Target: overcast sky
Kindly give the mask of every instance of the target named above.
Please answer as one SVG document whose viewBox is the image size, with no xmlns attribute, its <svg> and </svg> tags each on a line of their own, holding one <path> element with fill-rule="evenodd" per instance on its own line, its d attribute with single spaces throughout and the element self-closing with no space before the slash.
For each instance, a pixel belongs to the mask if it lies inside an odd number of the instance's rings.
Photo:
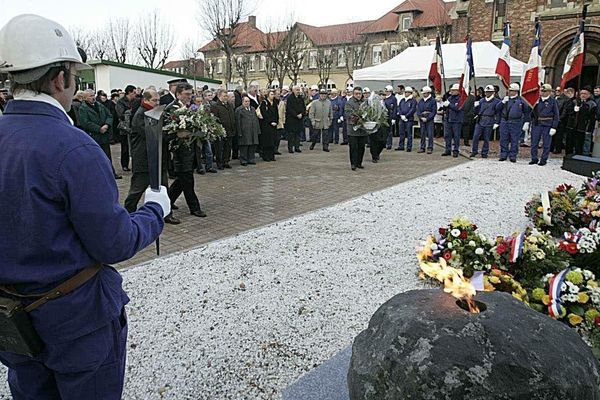
<svg viewBox="0 0 600 400">
<path fill-rule="evenodd" d="M 199 45 L 207 41 L 197 22 L 197 16 L 199 11 L 198 0 L 178 0 L 174 1 L 158 0 L 99 0 L 95 1 L 67 0 L 24 0 L 18 1 L 0 0 L 0 27 L 14 16 L 25 13 L 34 13 L 55 20 L 67 28 L 78 26 L 95 29 L 111 18 L 118 17 L 127 17 L 134 22 L 144 10 L 158 9 L 175 31 L 177 46 L 170 59 L 179 57 L 179 48 L 188 38 L 197 37 Z M 380 17 L 402 2 L 402 0 L 262 0 L 256 0 L 255 13 L 259 27 L 264 26 L 271 20 L 282 23 L 292 11 L 296 20 L 305 23 L 318 26 L 373 19 Z"/>
</svg>

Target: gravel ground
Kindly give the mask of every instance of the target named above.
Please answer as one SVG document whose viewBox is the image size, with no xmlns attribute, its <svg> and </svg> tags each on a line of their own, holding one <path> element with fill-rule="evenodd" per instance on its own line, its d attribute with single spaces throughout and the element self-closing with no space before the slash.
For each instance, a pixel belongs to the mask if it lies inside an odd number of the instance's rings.
<svg viewBox="0 0 600 400">
<path fill-rule="evenodd" d="M 422 286 L 417 277 L 415 250 L 425 236 L 458 215 L 468 216 L 487 235 L 508 233 L 527 224 L 522 208 L 532 194 L 564 182 L 579 182 L 582 178 L 561 170 L 558 162 L 553 160 L 546 167 L 528 166 L 524 160 L 516 164 L 477 160 L 282 222 L 251 231 L 124 271 L 126 289 L 132 300 L 128 307 L 130 322 L 128 366 L 124 399 L 278 399 L 284 388 L 352 342 L 353 338 L 363 329 L 378 306 L 397 293 Z"/>
</svg>

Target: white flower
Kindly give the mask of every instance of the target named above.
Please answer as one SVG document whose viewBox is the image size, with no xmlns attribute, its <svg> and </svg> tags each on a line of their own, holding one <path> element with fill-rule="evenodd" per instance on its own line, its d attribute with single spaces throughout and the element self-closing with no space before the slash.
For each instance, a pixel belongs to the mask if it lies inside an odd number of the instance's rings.
<svg viewBox="0 0 600 400">
<path fill-rule="evenodd" d="M 453 243 L 452 242 L 448 242 L 447 244 L 447 248 L 450 249 L 454 248 L 453 247 Z"/>
<path fill-rule="evenodd" d="M 483 255 L 484 254 L 484 250 L 482 248 L 478 248 L 475 250 L 475 254 L 479 255 Z"/>
<path fill-rule="evenodd" d="M 437 244 L 431 244 L 430 249 L 433 251 L 437 250 L 438 248 Z"/>
<path fill-rule="evenodd" d="M 451 235 L 455 237 L 459 237 L 461 232 L 460 231 L 459 229 L 452 229 L 451 231 Z"/>
<path fill-rule="evenodd" d="M 476 247 L 476 243 L 472 240 L 470 241 L 469 242 L 469 246 L 474 247 Z"/>
</svg>

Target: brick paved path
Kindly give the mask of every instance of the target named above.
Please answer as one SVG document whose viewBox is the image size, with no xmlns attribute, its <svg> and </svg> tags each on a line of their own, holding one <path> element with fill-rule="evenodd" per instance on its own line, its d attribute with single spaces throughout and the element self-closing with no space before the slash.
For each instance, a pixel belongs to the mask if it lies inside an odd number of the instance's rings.
<svg viewBox="0 0 600 400">
<path fill-rule="evenodd" d="M 465 158 L 440 157 L 442 149 L 436 146 L 432 155 L 383 150 L 379 164 L 372 164 L 368 148 L 365 154 L 364 170 L 351 171 L 348 159 L 348 146 L 332 145 L 330 153 L 322 152 L 320 144 L 311 152 L 305 143 L 301 154 L 290 154 L 286 152 L 273 163 L 258 161 L 256 166 L 241 167 L 236 159 L 231 162 L 233 169 L 221 171 L 217 174 L 195 175 L 195 187 L 203 209 L 208 215 L 207 219 L 190 216 L 183 194 L 176 203 L 181 208 L 174 214 L 183 221 L 180 225 L 166 225 L 161 238 L 161 256 L 193 248 L 205 243 L 331 205 L 465 162 Z M 113 160 L 116 169 L 124 178 L 118 181 L 121 204 L 127 195 L 131 172 L 121 172 L 119 158 L 120 148 L 118 144 L 112 146 Z M 145 262 L 156 257 L 153 244 L 131 259 L 116 266 L 121 268 Z M 287 149 L 285 140 L 279 150 Z"/>
</svg>

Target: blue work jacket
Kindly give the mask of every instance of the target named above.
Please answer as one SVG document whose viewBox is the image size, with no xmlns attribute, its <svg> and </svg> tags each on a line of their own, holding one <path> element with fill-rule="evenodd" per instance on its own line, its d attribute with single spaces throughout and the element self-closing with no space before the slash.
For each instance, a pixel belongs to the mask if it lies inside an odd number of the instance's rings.
<svg viewBox="0 0 600 400">
<path fill-rule="evenodd" d="M 429 122 L 433 121 L 436 115 L 437 111 L 437 103 L 434 97 L 430 95 L 427 99 L 422 98 L 418 103 L 416 112 L 418 118 L 426 118 L 428 123 Z"/>
<path fill-rule="evenodd" d="M 497 97 L 493 96 L 489 102 L 484 96 L 479 102 L 479 106 L 475 107 L 474 109 L 477 116 L 477 122 L 480 126 L 487 127 L 491 127 L 495 124 L 499 124 L 503 103 Z"/>
<path fill-rule="evenodd" d="M 557 100 L 551 96 L 544 100 L 540 97 L 538 101 L 534 106 L 532 112 L 532 119 L 533 125 L 540 126 L 555 128 L 556 129 L 559 123 L 560 115 Z"/>
</svg>

